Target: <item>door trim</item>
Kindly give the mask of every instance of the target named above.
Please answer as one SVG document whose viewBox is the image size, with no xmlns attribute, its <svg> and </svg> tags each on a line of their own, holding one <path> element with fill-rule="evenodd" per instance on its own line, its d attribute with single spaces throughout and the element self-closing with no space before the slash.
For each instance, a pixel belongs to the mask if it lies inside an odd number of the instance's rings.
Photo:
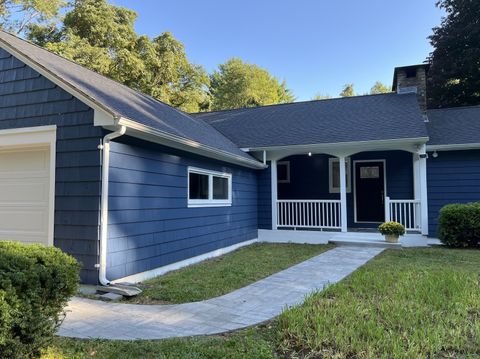
<svg viewBox="0 0 480 359">
<path fill-rule="evenodd" d="M 47 145 L 49 149 L 49 198 L 48 221 L 48 229 L 47 242 L 49 246 L 54 246 L 54 226 L 55 184 L 56 152 L 56 135 L 57 125 L 50 125 L 48 126 L 44 126 L 19 128 L 0 130 L 0 151 L 5 150 L 13 150 L 39 146 L 43 145 Z"/>
<path fill-rule="evenodd" d="M 357 221 L 357 200 L 356 177 L 356 173 L 357 163 L 380 162 L 384 163 L 383 164 L 384 184 L 384 195 L 386 198 L 387 194 L 387 187 L 386 164 L 386 159 L 370 159 L 366 160 L 354 160 L 353 163 L 353 184 L 354 190 L 353 188 L 354 198 L 354 223 L 381 223 L 381 222 L 359 221 Z"/>
</svg>

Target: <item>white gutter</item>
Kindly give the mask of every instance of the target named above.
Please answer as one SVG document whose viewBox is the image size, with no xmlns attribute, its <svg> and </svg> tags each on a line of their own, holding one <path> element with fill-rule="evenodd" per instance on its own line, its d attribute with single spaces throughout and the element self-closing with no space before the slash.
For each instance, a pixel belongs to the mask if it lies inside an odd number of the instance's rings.
<svg viewBox="0 0 480 359">
<path fill-rule="evenodd" d="M 98 148 L 102 150 L 102 180 L 101 203 L 100 231 L 99 276 L 99 282 L 104 286 L 108 286 L 110 283 L 106 276 L 107 258 L 108 210 L 109 184 L 109 168 L 110 146 L 110 141 L 125 134 L 126 130 L 126 126 L 117 126 L 117 130 L 104 136 L 102 144 Z"/>
<path fill-rule="evenodd" d="M 464 144 L 456 144 L 436 145 L 428 145 L 427 143 L 426 150 L 429 151 L 449 151 L 462 150 L 479 149 L 480 147 L 480 143 L 468 143 Z"/>
</svg>

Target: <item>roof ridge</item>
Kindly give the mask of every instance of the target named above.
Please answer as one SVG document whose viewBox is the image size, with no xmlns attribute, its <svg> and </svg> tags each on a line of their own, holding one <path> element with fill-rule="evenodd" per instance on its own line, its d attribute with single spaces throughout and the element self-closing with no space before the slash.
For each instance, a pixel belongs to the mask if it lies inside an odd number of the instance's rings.
<svg viewBox="0 0 480 359">
<path fill-rule="evenodd" d="M 262 108 L 266 108 L 279 106 L 283 106 L 303 104 L 309 103 L 329 101 L 340 100 L 344 100 L 356 98 L 380 96 L 396 95 L 396 92 L 388 92 L 390 93 L 372 94 L 357 95 L 353 96 L 339 97 L 315 100 L 308 100 L 292 102 L 275 104 L 263 105 L 252 107 L 242 107 L 238 108 L 210 111 L 190 113 L 188 114 L 192 115 L 197 116 L 205 114 L 212 114 L 217 113 L 238 111 L 245 110 L 253 110 Z"/>
<path fill-rule="evenodd" d="M 22 38 L 4 30 L 0 29 L 0 32 L 10 36 L 16 39 L 24 42 L 39 49 L 49 53 L 61 59 L 69 62 L 86 70 L 95 74 L 103 77 L 129 90 L 151 99 L 164 105 L 168 106 L 181 114 L 186 116 L 190 118 L 190 114 L 179 109 L 174 107 L 171 105 L 159 100 L 152 96 L 144 93 L 139 90 L 135 89 L 124 84 L 116 80 L 102 74 L 96 71 L 58 54 L 32 42 L 26 39 Z"/>
</svg>

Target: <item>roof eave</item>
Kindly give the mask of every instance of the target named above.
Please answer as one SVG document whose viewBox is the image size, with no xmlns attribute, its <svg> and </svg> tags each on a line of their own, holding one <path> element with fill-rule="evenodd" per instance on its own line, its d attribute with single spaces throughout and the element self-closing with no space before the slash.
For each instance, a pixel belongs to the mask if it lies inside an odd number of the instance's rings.
<svg viewBox="0 0 480 359">
<path fill-rule="evenodd" d="M 350 147 L 368 145 L 377 145 L 396 143 L 427 143 L 429 139 L 428 135 L 423 137 L 404 138 L 396 139 L 374 140 L 344 142 L 322 143 L 303 144 L 295 145 L 266 146 L 252 147 L 243 147 L 242 150 L 249 152 L 279 150 L 295 148 L 308 150 L 313 148 L 324 147 L 335 148 Z"/>
<path fill-rule="evenodd" d="M 432 145 L 427 145 L 426 147 L 427 151 L 444 151 L 465 150 L 476 149 L 480 149 L 480 143 L 466 143 L 464 144 L 452 144 Z"/>
<path fill-rule="evenodd" d="M 127 134 L 139 138 L 152 142 L 158 143 L 166 146 L 182 150 L 207 157 L 235 164 L 245 167 L 256 169 L 263 169 L 267 167 L 266 165 L 254 159 L 250 159 L 221 150 L 198 142 L 193 140 L 167 133 L 142 124 L 123 117 L 119 120 L 118 125 L 122 125 L 127 127 Z M 108 126 L 104 126 L 108 129 L 112 129 Z"/>
</svg>

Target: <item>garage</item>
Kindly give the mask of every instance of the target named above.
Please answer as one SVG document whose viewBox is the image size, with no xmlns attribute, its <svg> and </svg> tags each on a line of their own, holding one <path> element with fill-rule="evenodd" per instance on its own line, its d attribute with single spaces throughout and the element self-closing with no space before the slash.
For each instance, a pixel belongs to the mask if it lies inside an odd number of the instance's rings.
<svg viewBox="0 0 480 359">
<path fill-rule="evenodd" d="M 2 133 L 0 151 L 0 240 L 13 240 L 28 243 L 40 243 L 46 245 L 53 245 L 53 176 L 52 155 L 51 151 L 52 147 L 51 141 L 40 143 L 47 140 L 48 132 L 41 131 L 32 133 L 24 130 L 19 133 Z M 13 145 L 3 145 L 9 142 Z"/>
</svg>

